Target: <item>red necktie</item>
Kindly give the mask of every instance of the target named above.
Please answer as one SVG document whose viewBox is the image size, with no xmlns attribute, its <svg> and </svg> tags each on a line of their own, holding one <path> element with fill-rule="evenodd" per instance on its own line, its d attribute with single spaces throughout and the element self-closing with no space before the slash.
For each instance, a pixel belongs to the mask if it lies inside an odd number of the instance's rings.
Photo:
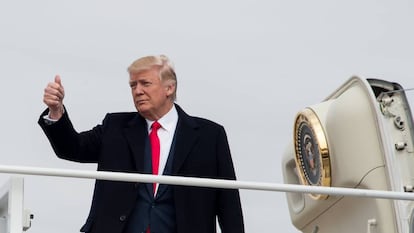
<svg viewBox="0 0 414 233">
<path fill-rule="evenodd" d="M 157 175 L 158 173 L 159 168 L 160 150 L 160 142 L 159 138 L 157 134 L 158 129 L 162 127 L 161 126 L 156 120 L 151 126 L 151 131 L 149 135 L 151 147 L 152 159 L 152 171 L 153 175 Z M 156 183 L 153 183 L 153 191 L 155 195 L 156 186 Z M 148 227 L 146 231 L 146 233 L 150 233 L 150 227 Z"/>
<path fill-rule="evenodd" d="M 157 134 L 158 129 L 162 127 L 161 126 L 156 120 L 151 126 L 151 131 L 149 135 L 151 145 L 152 159 L 152 171 L 153 175 L 157 175 L 158 173 L 159 168 L 160 152 L 160 142 L 159 138 Z M 156 183 L 153 184 L 153 190 L 155 194 L 156 187 Z"/>
</svg>

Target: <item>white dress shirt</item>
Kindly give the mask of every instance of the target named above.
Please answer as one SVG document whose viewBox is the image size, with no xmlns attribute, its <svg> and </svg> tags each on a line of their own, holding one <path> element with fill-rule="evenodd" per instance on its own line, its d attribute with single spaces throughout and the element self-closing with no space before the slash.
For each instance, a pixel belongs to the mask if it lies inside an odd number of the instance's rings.
<svg viewBox="0 0 414 233">
<path fill-rule="evenodd" d="M 161 126 L 157 133 L 160 141 L 160 156 L 159 167 L 158 171 L 159 171 L 158 175 L 162 175 L 164 171 L 170 151 L 178 120 L 178 114 L 174 104 L 170 111 L 158 120 Z M 149 135 L 151 131 L 151 126 L 154 121 L 147 120 L 146 118 L 148 130 Z M 156 189 L 158 189 L 158 185 L 157 183 Z"/>
</svg>

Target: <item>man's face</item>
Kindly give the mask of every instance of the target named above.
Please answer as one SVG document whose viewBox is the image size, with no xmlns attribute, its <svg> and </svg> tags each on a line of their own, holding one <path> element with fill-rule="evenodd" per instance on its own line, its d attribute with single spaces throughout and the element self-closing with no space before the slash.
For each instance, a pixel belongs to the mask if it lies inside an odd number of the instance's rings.
<svg viewBox="0 0 414 233">
<path fill-rule="evenodd" d="M 172 93 L 172 89 L 173 87 L 166 82 L 161 82 L 159 75 L 159 71 L 156 69 L 151 69 L 136 73 L 131 73 L 129 82 L 135 106 L 138 112 L 145 118 L 151 120 L 157 120 L 167 113 L 171 109 L 173 102 L 168 98 Z"/>
</svg>

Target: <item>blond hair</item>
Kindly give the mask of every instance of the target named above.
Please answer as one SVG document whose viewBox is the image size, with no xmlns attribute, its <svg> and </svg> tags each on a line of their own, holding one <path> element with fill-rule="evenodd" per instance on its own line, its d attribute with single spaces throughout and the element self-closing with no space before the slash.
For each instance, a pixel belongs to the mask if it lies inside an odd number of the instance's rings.
<svg viewBox="0 0 414 233">
<path fill-rule="evenodd" d="M 175 88 L 171 99 L 176 100 L 177 80 L 173 64 L 167 56 L 163 55 L 159 55 L 157 56 L 148 56 L 142 57 L 134 61 L 127 69 L 130 74 L 134 73 L 138 73 L 152 69 L 158 69 L 159 73 L 159 77 L 162 82 L 168 81 L 172 83 Z"/>
</svg>

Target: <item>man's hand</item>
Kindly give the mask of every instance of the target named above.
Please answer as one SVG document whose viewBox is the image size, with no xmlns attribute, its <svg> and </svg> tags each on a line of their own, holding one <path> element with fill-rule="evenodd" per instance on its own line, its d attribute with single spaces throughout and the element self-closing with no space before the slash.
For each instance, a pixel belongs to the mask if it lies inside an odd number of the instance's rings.
<svg viewBox="0 0 414 233">
<path fill-rule="evenodd" d="M 43 102 L 48 106 L 49 110 L 49 117 L 52 119 L 60 119 L 63 114 L 63 101 L 65 93 L 64 94 L 64 89 L 61 83 L 61 79 L 59 75 L 56 75 L 54 81 L 55 82 L 50 82 L 44 90 Z"/>
</svg>

